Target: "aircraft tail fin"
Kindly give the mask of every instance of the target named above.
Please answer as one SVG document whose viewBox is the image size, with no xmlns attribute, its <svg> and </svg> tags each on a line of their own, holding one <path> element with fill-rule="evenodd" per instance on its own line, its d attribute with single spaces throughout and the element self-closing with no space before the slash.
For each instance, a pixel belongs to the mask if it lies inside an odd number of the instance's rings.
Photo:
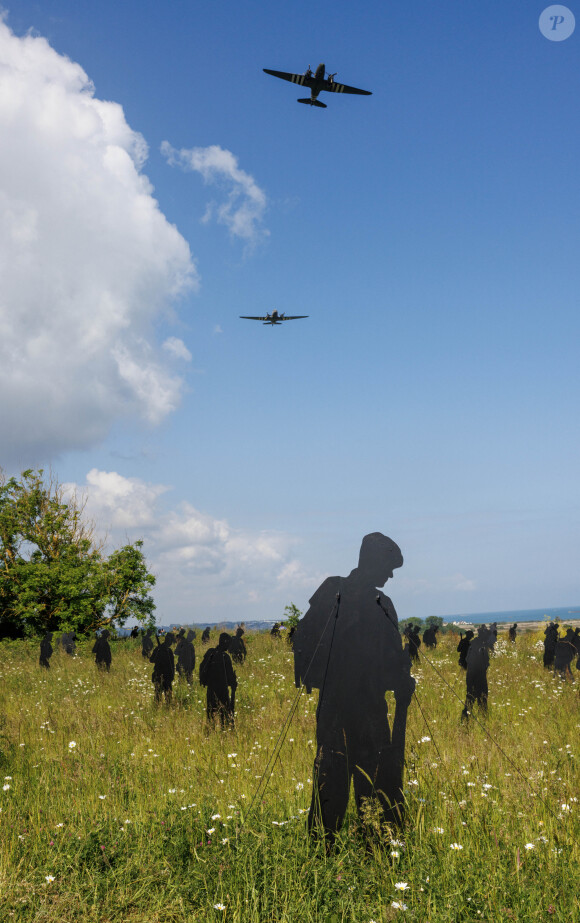
<svg viewBox="0 0 580 923">
<path fill-rule="evenodd" d="M 315 99 L 310 98 L 299 98 L 297 101 L 300 103 L 307 104 L 318 107 L 323 108 L 327 108 L 327 105 Z"/>
</svg>

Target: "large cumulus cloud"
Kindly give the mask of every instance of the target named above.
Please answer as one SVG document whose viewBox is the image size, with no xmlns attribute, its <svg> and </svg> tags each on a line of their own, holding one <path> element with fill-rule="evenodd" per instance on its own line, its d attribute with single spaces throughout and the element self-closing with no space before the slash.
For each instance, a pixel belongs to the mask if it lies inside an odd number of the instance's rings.
<svg viewBox="0 0 580 923">
<path fill-rule="evenodd" d="M 20 462 L 91 444 L 105 436 L 113 420 L 131 413 L 155 424 L 178 405 L 182 383 L 174 365 L 190 353 L 173 337 L 164 351 L 156 344 L 152 325 L 178 295 L 197 284 L 197 273 L 186 241 L 162 214 L 147 178 L 141 171 L 148 152 L 144 139 L 128 125 L 120 105 L 96 99 L 90 80 L 80 66 L 54 51 L 44 38 L 31 35 L 19 38 L 0 20 L 0 401 L 1 463 Z"/>
</svg>

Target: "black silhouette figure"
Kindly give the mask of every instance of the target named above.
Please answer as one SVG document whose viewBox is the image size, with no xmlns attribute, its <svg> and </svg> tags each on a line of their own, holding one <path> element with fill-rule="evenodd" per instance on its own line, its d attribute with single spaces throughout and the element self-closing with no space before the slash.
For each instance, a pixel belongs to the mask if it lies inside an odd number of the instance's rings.
<svg viewBox="0 0 580 923">
<path fill-rule="evenodd" d="M 202 645 L 203 644 L 209 643 L 210 639 L 210 628 L 209 626 L 204 629 L 201 638 Z"/>
<path fill-rule="evenodd" d="M 93 645 L 92 652 L 95 653 L 95 663 L 99 669 L 109 671 L 112 660 L 111 649 L 108 640 L 110 636 L 109 630 L 104 629 Z"/>
<path fill-rule="evenodd" d="M 423 643 L 427 649 L 432 649 L 436 648 L 437 644 L 437 639 L 436 635 L 439 630 L 439 626 L 430 626 L 424 631 L 422 641 L 423 639 Z"/>
<path fill-rule="evenodd" d="M 412 661 L 415 662 L 419 660 L 419 648 L 421 644 L 420 633 L 420 628 L 416 625 L 407 625 L 405 629 L 404 634 L 408 641 L 409 647 L 409 653 Z"/>
<path fill-rule="evenodd" d="M 574 631 L 574 636 L 572 642 L 575 648 L 576 654 L 578 655 L 578 659 L 576 663 L 576 668 L 580 670 L 580 628 L 577 627 Z"/>
<path fill-rule="evenodd" d="M 153 628 L 148 628 L 145 633 L 142 637 L 142 657 L 149 659 L 154 646 L 151 636 L 153 632 Z"/>
<path fill-rule="evenodd" d="M 517 623 L 514 623 L 510 628 L 508 632 L 509 641 L 513 643 L 517 642 L 516 641 L 517 629 L 518 626 Z"/>
<path fill-rule="evenodd" d="M 160 704 L 164 694 L 166 705 L 170 706 L 172 697 L 172 686 L 175 675 L 175 666 L 174 655 L 170 645 L 175 642 L 175 637 L 172 632 L 168 632 L 164 638 L 163 644 L 159 644 L 159 638 L 157 638 L 158 645 L 153 651 L 149 659 L 154 665 L 154 669 L 152 675 L 152 681 L 154 685 L 155 697 L 155 703 Z"/>
<path fill-rule="evenodd" d="M 139 635 L 139 630 L 138 626 L 134 626 L 132 630 L 131 631 L 130 636 L 132 639 L 136 639 Z"/>
<path fill-rule="evenodd" d="M 544 632 L 545 636 L 544 647 L 543 664 L 545 668 L 549 668 L 553 666 L 555 657 L 556 646 L 559 638 L 558 625 L 552 622 L 551 621 Z"/>
<path fill-rule="evenodd" d="M 279 638 L 281 637 L 280 629 L 280 625 L 277 621 L 271 629 L 270 633 L 272 637 Z"/>
<path fill-rule="evenodd" d="M 196 659 L 193 643 L 195 636 L 195 631 L 189 630 L 186 637 L 182 636 L 176 647 L 175 652 L 177 656 L 177 672 L 185 678 L 188 684 L 192 685 Z"/>
<path fill-rule="evenodd" d="M 49 660 L 53 653 L 53 648 L 51 643 L 53 636 L 53 632 L 47 632 L 41 641 L 40 646 L 40 650 L 39 665 L 49 670 L 50 666 Z"/>
<path fill-rule="evenodd" d="M 293 647 L 294 641 L 294 637 L 296 630 L 296 626 L 292 625 L 288 632 L 288 633 L 286 637 L 287 642 L 292 649 Z"/>
<path fill-rule="evenodd" d="M 489 648 L 493 651 L 497 640 L 498 632 L 497 626 L 497 622 L 493 622 L 488 630 L 487 641 Z"/>
<path fill-rule="evenodd" d="M 474 636 L 474 632 L 472 630 L 468 630 L 464 637 L 461 633 L 460 641 L 457 647 L 457 650 L 460 654 L 458 662 L 460 667 L 465 670 L 467 669 L 467 664 L 466 657 L 472 640 Z"/>
<path fill-rule="evenodd" d="M 558 640 L 555 647 L 554 662 L 554 673 L 559 672 L 561 679 L 572 678 L 571 665 L 576 654 L 575 637 L 574 631 L 568 627 L 565 637 Z"/>
<path fill-rule="evenodd" d="M 233 728 L 235 703 L 235 693 L 237 686 L 237 680 L 230 656 L 227 652 L 231 641 L 231 636 L 225 632 L 220 634 L 218 646 L 207 650 L 200 665 L 199 674 L 200 684 L 207 687 L 206 710 L 208 721 L 215 722 L 215 717 L 219 715 L 221 727 L 229 726 Z M 232 691 L 231 698 L 229 692 L 230 687 Z"/>
<path fill-rule="evenodd" d="M 467 672 L 466 677 L 467 692 L 465 705 L 462 714 L 463 720 L 468 718 L 476 700 L 483 713 L 487 712 L 488 688 L 487 675 L 490 659 L 489 655 L 491 631 L 483 626 L 478 629 L 477 637 L 472 640 L 466 655 Z"/>
<path fill-rule="evenodd" d="M 368 798 L 376 798 L 387 823 L 401 823 L 403 816 L 402 780 L 407 710 L 416 683 L 410 674 L 411 664 L 407 647 L 403 648 L 396 612 L 390 599 L 377 591 L 403 563 L 401 551 L 393 541 L 379 532 L 363 537 L 358 566 L 345 578 L 337 576 L 326 579 L 310 600 L 309 610 L 299 623 L 294 636 L 295 683 L 298 687 L 303 682 L 309 694 L 314 686 L 320 690 L 317 712 L 317 753 L 314 765 L 313 789 L 308 824 L 312 833 L 320 823 L 331 845 L 342 823 L 349 799 L 350 784 L 353 777 L 357 810 L 361 813 Z M 392 738 L 385 695 L 386 690 L 394 690 L 396 705 Z"/>
<path fill-rule="evenodd" d="M 247 655 L 247 651 L 245 643 L 243 640 L 244 629 L 238 626 L 235 636 L 231 639 L 228 650 L 234 663 L 240 664 L 244 662 Z"/>
<path fill-rule="evenodd" d="M 63 632 L 60 639 L 60 643 L 66 653 L 71 656 L 74 656 L 76 652 L 76 631 Z"/>
</svg>

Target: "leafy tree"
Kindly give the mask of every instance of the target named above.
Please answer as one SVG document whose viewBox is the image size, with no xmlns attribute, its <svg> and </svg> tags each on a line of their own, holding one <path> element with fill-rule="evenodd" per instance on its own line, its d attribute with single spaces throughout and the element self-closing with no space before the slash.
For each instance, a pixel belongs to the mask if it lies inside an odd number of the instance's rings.
<svg viewBox="0 0 580 923">
<path fill-rule="evenodd" d="M 284 619 L 282 623 L 284 625 L 289 629 L 297 626 L 302 615 L 303 614 L 294 603 L 289 603 L 284 610 Z"/>
<path fill-rule="evenodd" d="M 62 487 L 52 479 L 45 480 L 43 470 L 28 469 L 18 478 L 0 478 L 0 637 L 17 637 L 64 629 L 88 632 L 116 622 L 121 625 L 131 616 L 142 622 L 150 620 L 155 607 L 150 592 L 156 579 L 148 572 L 140 541 L 125 546 L 105 557 L 102 543 L 96 541 L 93 526 L 83 520 L 84 505 L 79 503 L 76 497 L 67 497 Z"/>
</svg>

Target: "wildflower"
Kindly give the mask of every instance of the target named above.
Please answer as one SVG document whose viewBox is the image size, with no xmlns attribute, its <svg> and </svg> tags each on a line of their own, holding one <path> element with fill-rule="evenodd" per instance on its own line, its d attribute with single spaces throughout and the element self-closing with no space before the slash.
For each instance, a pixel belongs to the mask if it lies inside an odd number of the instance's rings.
<svg viewBox="0 0 580 923">
<path fill-rule="evenodd" d="M 402 902 L 396 901 L 391 902 L 391 906 L 393 909 L 402 910 L 407 910 L 407 905 Z"/>
<path fill-rule="evenodd" d="M 433 827 L 433 832 L 439 834 L 443 834 L 444 832 L 444 828 L 439 827 L 435 827 L 434 829 Z"/>
<path fill-rule="evenodd" d="M 215 828 L 213 827 L 206 830 L 206 831 L 208 835 L 212 835 L 215 831 Z"/>
<path fill-rule="evenodd" d="M 398 882 L 394 884 L 395 889 L 402 891 L 406 890 L 409 886 L 407 882 Z"/>
<path fill-rule="evenodd" d="M 5 783 L 3 787 L 3 790 L 6 791 L 10 789 L 11 788 L 10 784 L 6 783 Z"/>
<path fill-rule="evenodd" d="M 3 778 L 6 780 L 4 781 L 12 781 L 12 776 L 7 776 Z"/>
<path fill-rule="evenodd" d="M 423 736 L 420 742 L 422 743 L 426 742 L 430 742 L 431 738 L 428 736 Z"/>
<path fill-rule="evenodd" d="M 51 875 L 46 875 L 45 878 L 45 880 L 49 883 L 53 882 L 55 880 L 55 876 Z"/>
<path fill-rule="evenodd" d="M 399 858 L 400 856 L 400 852 L 396 850 L 391 850 L 390 855 L 391 858 Z"/>
<path fill-rule="evenodd" d="M 562 802 L 561 807 L 562 812 L 570 812 L 571 810 L 571 806 L 565 803 L 563 803 Z"/>
<path fill-rule="evenodd" d="M 76 748 L 76 743 L 73 739 L 73 741 L 70 741 L 68 745 L 69 750 L 72 750 Z"/>
<path fill-rule="evenodd" d="M 224 904 L 220 903 L 216 903 L 215 905 L 214 903 L 214 909 L 219 910 L 225 910 L 226 908 Z"/>
<path fill-rule="evenodd" d="M 98 797 L 100 800 L 104 800 L 106 797 L 106 795 L 100 795 Z"/>
<path fill-rule="evenodd" d="M 215 820 L 220 819 L 221 815 L 218 813 L 217 813 L 211 816 L 212 821 L 213 820 Z"/>
<path fill-rule="evenodd" d="M 462 850 L 463 848 L 464 847 L 460 844 L 456 843 L 452 843 L 451 845 L 450 843 L 450 849 L 457 850 Z"/>
<path fill-rule="evenodd" d="M 56 827 L 59 828 L 60 828 L 64 827 L 64 823 L 61 822 L 61 823 L 56 824 Z"/>
<path fill-rule="evenodd" d="M 229 843 L 229 838 L 225 837 L 224 839 L 223 837 L 221 841 L 222 845 L 227 845 L 225 844 Z"/>
<path fill-rule="evenodd" d="M 168 790 L 168 793 L 173 794 L 177 792 L 176 788 L 173 788 Z"/>
<path fill-rule="evenodd" d="M 533 850 L 535 847 L 536 846 L 532 843 L 530 842 L 525 844 L 525 849 L 528 850 Z"/>
<path fill-rule="evenodd" d="M 296 790 L 298 791 L 302 791 L 304 787 L 304 784 L 300 782 L 298 782 L 295 787 Z"/>
</svg>

